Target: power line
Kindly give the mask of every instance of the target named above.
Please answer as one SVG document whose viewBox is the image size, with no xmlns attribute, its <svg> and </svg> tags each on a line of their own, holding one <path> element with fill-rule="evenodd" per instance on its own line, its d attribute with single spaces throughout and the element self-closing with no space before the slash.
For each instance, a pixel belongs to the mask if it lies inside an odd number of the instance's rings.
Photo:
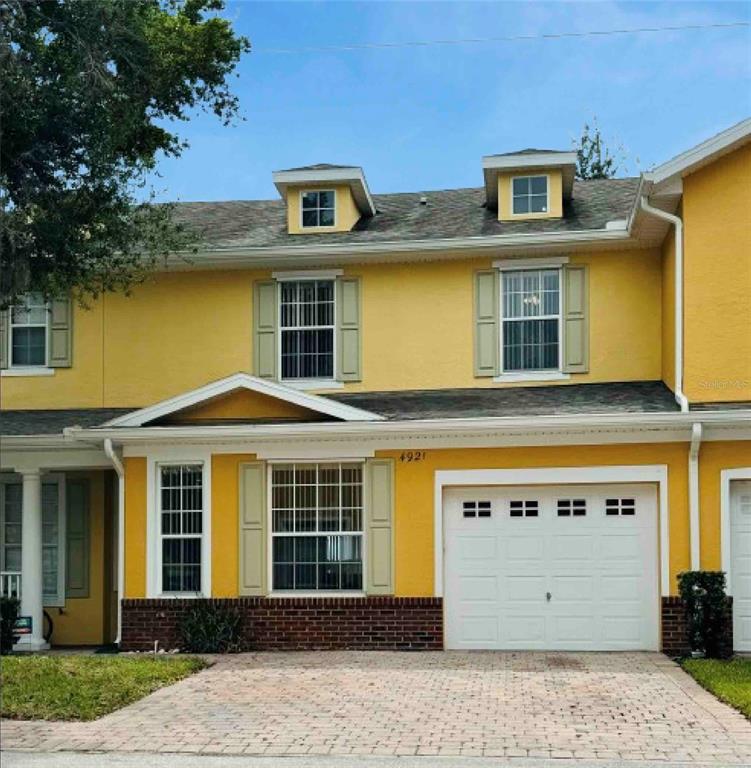
<svg viewBox="0 0 751 768">
<path fill-rule="evenodd" d="M 517 41 L 552 40 L 632 34 L 670 32 L 694 30 L 738 28 L 746 28 L 751 26 L 750 22 L 729 22 L 723 23 L 631 28 L 604 30 L 594 30 L 579 32 L 548 33 L 478 38 L 451 39 L 374 43 L 360 43 L 318 46 L 305 46 L 294 48 L 253 48 L 252 52 L 258 54 L 290 54 L 305 53 L 342 52 L 364 50 L 393 49 L 417 47 L 441 46 L 513 42 Z"/>
</svg>

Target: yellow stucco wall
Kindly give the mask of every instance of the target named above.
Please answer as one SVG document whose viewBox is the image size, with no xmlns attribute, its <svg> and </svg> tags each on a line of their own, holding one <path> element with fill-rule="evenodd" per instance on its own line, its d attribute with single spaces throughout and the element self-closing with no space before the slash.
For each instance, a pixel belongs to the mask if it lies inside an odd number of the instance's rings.
<svg viewBox="0 0 751 768">
<path fill-rule="evenodd" d="M 53 645 L 80 645 L 99 644 L 104 642 L 105 588 L 105 544 L 104 540 L 105 516 L 109 511 L 105 509 L 105 476 L 102 471 L 86 473 L 66 473 L 66 477 L 88 477 L 90 484 L 90 505 L 89 534 L 90 544 L 89 567 L 89 596 L 85 598 L 73 598 L 67 597 L 63 608 L 53 607 L 46 608 L 52 619 L 54 626 L 52 641 Z"/>
<path fill-rule="evenodd" d="M 561 218 L 563 213 L 562 173 L 560 169 L 546 169 L 531 169 L 522 171 L 504 172 L 498 174 L 498 219 L 504 221 L 538 219 Z M 512 211 L 512 179 L 516 177 L 537 176 L 548 175 L 548 192 L 549 210 L 545 212 L 514 215 Z"/>
<path fill-rule="evenodd" d="M 378 457 L 392 457 L 395 461 L 395 593 L 402 596 L 426 596 L 434 593 L 434 477 L 437 470 L 510 468 L 575 467 L 626 465 L 666 465 L 668 469 L 669 523 L 671 593 L 675 593 L 677 574 L 690 568 L 688 501 L 688 443 L 666 443 L 662 444 L 633 444 L 426 450 L 421 461 L 400 462 L 401 451 L 378 451 Z M 232 597 L 238 595 L 238 522 L 239 464 L 256 459 L 253 454 L 214 454 L 212 458 L 211 526 L 212 530 L 212 594 L 216 597 Z M 720 470 L 751 465 L 751 442 L 704 442 L 700 457 L 701 547 L 703 568 L 719 568 L 720 558 Z M 126 466 L 126 597 L 145 597 L 146 519 L 146 460 L 141 458 L 127 458 Z"/>
<path fill-rule="evenodd" d="M 675 386 L 675 240 L 672 228 L 663 242 L 661 251 L 662 257 L 662 360 L 661 377 L 668 387 L 674 390 Z"/>
<path fill-rule="evenodd" d="M 288 187 L 286 191 L 288 231 L 292 234 L 309 234 L 350 231 L 361 217 L 350 188 L 347 184 L 319 183 Z M 335 225 L 331 227 L 303 228 L 301 224 L 301 191 L 335 190 Z"/>
<path fill-rule="evenodd" d="M 124 571 L 125 581 L 124 598 L 146 597 L 146 541 L 147 521 L 146 508 L 147 478 L 146 459 L 141 457 L 128 457 L 124 459 L 125 477 L 125 556 Z"/>
<path fill-rule="evenodd" d="M 751 400 L 751 182 L 751 143 L 684 178 L 683 206 L 685 229 L 685 372 L 684 389 L 690 401 L 721 401 Z"/>
<path fill-rule="evenodd" d="M 195 407 L 186 409 L 169 418 L 170 423 L 192 422 L 241 419 L 320 419 L 320 414 L 280 399 L 247 390 L 238 390 Z"/>
<path fill-rule="evenodd" d="M 77 311 L 74 333 L 74 367 L 49 377 L 3 378 L 0 405 L 4 408 L 142 407 L 240 371 L 252 372 L 252 298 L 254 281 L 269 278 L 270 271 L 236 270 L 154 274 L 129 297 L 108 295 L 94 306 L 91 318 Z M 503 386 L 473 375 L 473 284 L 475 271 L 490 268 L 492 258 L 403 264 L 377 264 L 347 268 L 344 273 L 362 277 L 362 333 L 363 381 L 345 384 L 347 390 L 396 390 L 430 388 Z M 571 254 L 571 262 L 590 264 L 590 372 L 571 376 L 571 383 L 659 379 L 662 371 L 661 304 L 662 271 L 660 250 Z M 55 381 L 74 376 L 80 387 L 55 389 Z M 105 332 L 91 333 L 90 320 L 104 317 Z"/>
<path fill-rule="evenodd" d="M 212 455 L 212 592 L 214 597 L 230 597 L 237 596 L 239 583 L 238 568 L 239 544 L 239 463 L 255 460 L 255 455 L 251 454 Z"/>
<path fill-rule="evenodd" d="M 721 567 L 720 544 L 721 529 L 720 488 L 720 474 L 722 470 L 743 467 L 751 467 L 751 441 L 736 441 L 720 442 L 703 442 L 699 456 L 700 492 L 700 535 L 701 566 L 706 569 L 718 571 Z"/>
<path fill-rule="evenodd" d="M 434 472 L 440 470 L 539 467 L 563 467 L 613 465 L 664 464 L 668 465 L 670 518 L 670 573 L 674 591 L 676 574 L 688 568 L 690 554 L 687 503 L 687 448 L 685 444 L 634 444 L 624 445 L 427 450 L 423 461 L 404 463 L 399 461 L 400 452 L 385 452 L 379 455 L 394 457 L 396 466 L 395 490 L 396 524 L 395 542 L 396 594 L 403 596 L 428 596 L 434 592 L 434 550 L 433 541 L 434 519 Z"/>
</svg>

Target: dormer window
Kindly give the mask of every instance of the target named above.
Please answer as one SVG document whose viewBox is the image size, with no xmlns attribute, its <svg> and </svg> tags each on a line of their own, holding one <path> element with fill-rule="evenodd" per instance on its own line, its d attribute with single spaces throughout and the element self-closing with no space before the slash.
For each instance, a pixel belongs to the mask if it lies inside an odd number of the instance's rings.
<svg viewBox="0 0 751 768">
<path fill-rule="evenodd" d="M 323 191 L 301 191 L 301 224 L 303 228 L 334 227 L 335 223 L 336 194 L 334 190 L 327 190 Z"/>
<path fill-rule="evenodd" d="M 547 213 L 549 209 L 548 196 L 548 175 L 536 175 L 532 176 L 513 177 L 512 182 L 512 206 L 513 215 L 521 215 L 533 213 Z"/>
</svg>

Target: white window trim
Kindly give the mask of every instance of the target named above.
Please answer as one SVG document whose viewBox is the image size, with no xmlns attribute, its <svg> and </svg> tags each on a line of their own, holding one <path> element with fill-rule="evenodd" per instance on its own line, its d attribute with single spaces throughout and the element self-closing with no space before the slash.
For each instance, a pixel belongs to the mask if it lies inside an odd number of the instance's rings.
<svg viewBox="0 0 751 768">
<path fill-rule="evenodd" d="M 544 381 L 561 381 L 570 380 L 571 375 L 558 370 L 551 370 L 547 371 L 525 371 L 501 373 L 493 379 L 494 382 L 505 383 Z"/>
<path fill-rule="evenodd" d="M 513 218 L 542 218 L 550 215 L 550 173 L 530 173 L 516 174 L 510 177 L 509 182 L 509 215 Z M 542 212 L 538 212 L 514 213 L 514 198 L 513 183 L 515 179 L 534 178 L 542 177 L 546 178 L 546 211 Z"/>
<path fill-rule="evenodd" d="M 337 225 L 336 205 L 337 199 L 336 189 L 303 189 L 299 191 L 299 222 L 301 230 L 320 230 L 329 231 L 334 229 Z M 334 200 L 333 208 L 323 208 L 319 205 L 315 210 L 319 211 L 324 210 L 333 210 L 334 222 L 332 225 L 321 225 L 309 226 L 304 224 L 303 215 L 303 199 L 304 195 L 314 193 L 332 193 Z"/>
<path fill-rule="evenodd" d="M 328 270 L 313 270 L 291 271 L 282 271 L 272 272 L 272 278 L 280 282 L 289 281 L 300 281 L 308 279 L 319 280 L 334 280 L 344 274 L 344 269 L 332 269 Z"/>
<path fill-rule="evenodd" d="M 434 597 L 444 597 L 444 536 L 443 531 L 444 489 L 455 486 L 564 485 L 628 483 L 656 483 L 658 488 L 659 548 L 658 552 L 659 564 L 660 594 L 665 597 L 670 594 L 668 465 L 625 465 L 617 466 L 569 467 L 501 469 L 442 470 L 434 472 Z"/>
<path fill-rule="evenodd" d="M 728 595 L 732 595 L 732 553 L 731 530 L 731 516 L 732 512 L 731 483 L 735 480 L 751 480 L 751 467 L 720 470 L 720 503 L 721 569 L 726 575 L 726 591 Z"/>
<path fill-rule="evenodd" d="M 211 492 L 211 451 L 207 449 L 202 451 L 189 447 L 173 446 L 148 453 L 147 458 L 147 533 L 146 598 L 194 599 L 212 596 L 211 576 L 212 572 L 211 519 L 212 515 Z M 162 591 L 161 522 L 159 518 L 160 510 L 160 466 L 174 464 L 201 464 L 203 473 L 203 510 L 201 560 L 201 584 L 202 588 L 200 593 L 179 593 Z"/>
<path fill-rule="evenodd" d="M 493 378 L 497 382 L 552 381 L 570 379 L 570 374 L 563 373 L 563 300 L 564 280 L 562 264 L 554 264 L 547 266 L 538 265 L 532 266 L 519 267 L 501 270 L 499 285 L 500 294 L 499 299 L 499 357 L 501 371 L 499 375 Z M 558 365 L 556 369 L 549 369 L 513 371 L 504 371 L 504 324 L 506 320 L 504 313 L 504 300 L 505 272 L 516 271 L 540 271 L 542 270 L 557 270 L 559 283 L 558 288 L 559 297 L 558 318 Z M 519 321 L 539 319 L 552 319 L 547 316 L 520 318 Z"/>
<path fill-rule="evenodd" d="M 26 377 L 49 376 L 55 375 L 56 369 L 45 366 L 15 366 L 0 370 L 0 376 L 5 377 Z"/>
<path fill-rule="evenodd" d="M 333 353 L 332 368 L 332 376 L 328 378 L 283 378 L 282 373 L 282 337 L 285 329 L 282 325 L 282 306 L 281 291 L 277 286 L 277 323 L 278 327 L 277 352 L 277 369 L 280 383 L 290 388 L 303 390 L 312 389 L 338 389 L 342 383 L 337 380 L 337 360 L 338 356 L 337 337 L 337 322 L 338 316 L 337 303 L 337 290 L 336 277 L 327 277 L 323 278 L 309 274 L 289 281 L 294 282 L 329 281 L 333 283 L 333 322 L 332 326 L 333 332 L 332 349 Z"/>
<path fill-rule="evenodd" d="M 367 558 L 368 545 L 367 532 L 367 521 L 369 517 L 369 511 L 367 507 L 367 499 L 365 473 L 366 471 L 365 460 L 360 458 L 322 458 L 320 459 L 276 459 L 267 461 L 266 474 L 267 528 L 267 596 L 277 598 L 312 597 L 324 598 L 329 597 L 358 597 L 365 596 L 368 563 Z M 287 464 L 298 464 L 345 463 L 362 465 L 362 519 L 361 544 L 362 590 L 273 590 L 273 535 L 272 470 L 274 465 Z M 320 532 L 310 535 L 322 535 Z"/>
<path fill-rule="evenodd" d="M 42 484 L 56 483 L 58 487 L 58 571 L 57 592 L 56 596 L 47 596 L 43 594 L 43 602 L 45 607 L 64 607 L 66 603 L 66 572 L 65 567 L 67 555 L 66 521 L 67 517 L 66 512 L 65 477 L 64 473 L 42 473 L 40 480 Z M 10 474 L 0 476 L 0 514 L 4 515 L 4 500 L 5 486 L 13 484 L 22 485 L 21 476 Z M 4 557 L 4 523 L 0 528 L 0 557 Z M 22 505 L 22 527 L 24 522 Z M 40 568 L 43 563 L 40 557 Z"/>
<path fill-rule="evenodd" d="M 54 369 L 49 368 L 49 361 L 50 307 L 49 302 L 45 302 L 46 318 L 44 325 L 45 333 L 45 363 L 38 365 L 17 365 L 13 363 L 13 331 L 15 327 L 21 328 L 28 327 L 41 327 L 41 323 L 19 325 L 13 322 L 13 304 L 7 310 L 7 357 L 8 367 L 2 371 L 2 376 L 19 376 L 54 375 Z"/>
</svg>

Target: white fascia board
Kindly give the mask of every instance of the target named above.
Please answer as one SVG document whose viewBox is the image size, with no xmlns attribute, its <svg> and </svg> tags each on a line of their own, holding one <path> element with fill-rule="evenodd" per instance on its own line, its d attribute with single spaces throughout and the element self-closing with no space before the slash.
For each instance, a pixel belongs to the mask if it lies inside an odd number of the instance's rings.
<svg viewBox="0 0 751 768">
<path fill-rule="evenodd" d="M 399 421 L 366 421 L 358 422 L 207 426 L 69 428 L 65 433 L 72 439 L 101 440 L 108 437 L 117 442 L 211 441 L 230 442 L 235 440 L 298 439 L 363 439 L 388 437 L 406 439 L 433 436 L 451 437 L 489 435 L 495 433 L 507 435 L 521 435 L 537 431 L 561 434 L 574 433 L 589 429 L 624 431 L 641 430 L 656 432 L 677 430 L 685 434 L 685 439 L 689 442 L 693 423 L 700 422 L 709 428 L 734 427 L 744 432 L 737 439 L 751 439 L 751 409 L 705 412 L 643 414 L 583 415 L 438 419 Z"/>
<path fill-rule="evenodd" d="M 216 248 L 191 255 L 189 264 L 177 255 L 170 265 L 171 269 L 189 269 L 205 267 L 233 267 L 286 265 L 304 267 L 308 261 L 311 265 L 320 265 L 322 258 L 329 258 L 337 263 L 361 263 L 369 261 L 381 262 L 390 257 L 397 261 L 407 255 L 431 254 L 437 252 L 462 254 L 509 250 L 518 251 L 525 248 L 569 248 L 573 246 L 595 245 L 610 243 L 627 245 L 632 239 L 628 230 L 596 229 L 551 232 L 547 232 L 405 241 L 351 242 L 263 247 Z"/>
<path fill-rule="evenodd" d="M 576 164 L 577 158 L 576 152 L 556 152 L 552 153 L 520 154 L 499 156 L 495 155 L 483 156 L 482 161 L 482 169 L 495 170 L 512 170 L 528 168 L 549 167 L 557 167 Z"/>
<path fill-rule="evenodd" d="M 273 181 L 281 196 L 285 196 L 286 188 L 291 185 L 297 186 L 306 184 L 345 183 L 349 185 L 360 210 L 367 215 L 373 216 L 377 211 L 368 187 L 362 168 L 353 166 L 344 168 L 328 169 L 315 169 L 280 171 L 273 172 Z"/>
<path fill-rule="evenodd" d="M 711 161 L 717 156 L 731 151 L 751 138 L 751 118 L 747 118 L 741 122 L 680 154 L 649 172 L 643 174 L 645 179 L 655 184 L 661 184 L 674 175 L 683 175 Z"/>
<path fill-rule="evenodd" d="M 240 389 L 244 389 L 297 405 L 304 408 L 347 421 L 369 421 L 382 420 L 382 416 L 336 402 L 327 398 L 294 389 L 278 383 L 259 378 L 243 373 L 237 373 L 226 378 L 135 411 L 105 423 L 103 427 L 125 428 L 130 427 L 141 428 L 143 424 L 199 404 Z"/>
</svg>

